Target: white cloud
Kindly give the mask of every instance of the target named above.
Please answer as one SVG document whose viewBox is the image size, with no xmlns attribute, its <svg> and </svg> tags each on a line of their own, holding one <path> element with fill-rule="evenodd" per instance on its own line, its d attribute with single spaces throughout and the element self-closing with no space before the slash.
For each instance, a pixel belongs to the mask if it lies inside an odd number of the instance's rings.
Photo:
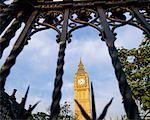
<svg viewBox="0 0 150 120">
<path fill-rule="evenodd" d="M 49 99 L 49 101 L 44 99 L 44 98 L 39 97 L 35 96 L 31 96 L 27 97 L 29 98 L 26 105 L 26 108 L 27 110 L 30 104 L 33 105 L 37 102 L 39 101 L 41 102 L 37 105 L 36 109 L 34 109 L 33 113 L 42 112 L 46 112 L 47 114 L 47 108 L 51 107 L 50 106 L 51 101 Z"/>
<path fill-rule="evenodd" d="M 35 34 L 32 38 L 32 40 L 30 40 L 28 45 L 24 47 L 24 49 L 18 57 L 17 59 L 17 63 L 19 61 L 20 64 L 27 64 L 25 65 L 30 66 L 30 69 L 37 72 L 41 72 L 43 73 L 48 71 L 56 66 L 56 61 L 55 63 L 57 56 L 58 46 L 55 41 L 56 40 L 49 40 L 48 35 L 39 33 L 37 34 Z M 50 34 L 53 38 L 53 33 L 49 32 L 52 34 Z M 7 52 L 8 54 L 8 51 Z"/>
<path fill-rule="evenodd" d="M 97 82 L 95 81 L 93 85 L 94 87 L 95 98 L 97 111 L 98 115 L 101 113 L 104 107 L 109 101 L 112 97 L 114 98 L 112 103 L 108 110 L 107 116 L 106 118 L 108 119 L 110 115 L 112 118 L 116 118 L 114 117 L 119 116 L 124 114 L 124 110 L 123 106 L 121 102 L 122 102 L 122 98 L 120 94 L 118 85 L 117 80 L 113 80 L 109 81 L 107 79 L 104 83 L 104 80 L 103 82 L 101 81 Z"/>
<path fill-rule="evenodd" d="M 5 1 L 5 4 L 9 4 L 13 2 L 15 0 L 9 0 Z"/>
<path fill-rule="evenodd" d="M 115 41 L 117 47 L 124 47 L 130 49 L 137 47 L 138 47 L 138 46 L 141 42 L 143 40 L 144 36 L 142 33 L 142 31 L 137 28 L 130 26 L 127 25 L 118 29 L 117 30 L 118 35 L 117 36 L 118 39 L 116 41 L 116 43 Z"/>
<path fill-rule="evenodd" d="M 67 84 L 64 84 L 64 88 L 66 89 L 70 88 L 73 88 L 74 84 L 71 82 L 67 82 Z"/>
<path fill-rule="evenodd" d="M 72 71 L 76 71 L 78 63 L 79 63 L 80 57 L 82 57 L 82 60 L 85 66 L 86 71 L 87 69 L 96 68 L 95 71 L 98 67 L 97 65 L 105 65 L 105 69 L 106 68 L 107 68 L 106 66 L 108 66 L 110 62 L 110 57 L 109 57 L 107 48 L 105 44 L 106 43 L 103 43 L 98 40 L 92 40 L 90 37 L 89 39 L 91 40 L 81 41 L 73 40 L 72 43 L 69 44 L 66 51 L 65 62 L 65 69 L 66 71 L 70 71 L 70 68 Z M 99 68 L 100 70 L 101 66 L 99 66 Z"/>
</svg>

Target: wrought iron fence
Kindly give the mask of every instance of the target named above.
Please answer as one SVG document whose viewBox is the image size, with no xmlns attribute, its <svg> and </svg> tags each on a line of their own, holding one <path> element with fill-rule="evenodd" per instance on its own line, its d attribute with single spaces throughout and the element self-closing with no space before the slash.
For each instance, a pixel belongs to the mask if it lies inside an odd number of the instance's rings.
<svg viewBox="0 0 150 120">
<path fill-rule="evenodd" d="M 4 101 L 3 97 L 5 93 L 5 83 L 9 74 L 10 74 L 11 69 L 15 64 L 17 58 L 24 48 L 24 46 L 28 44 L 28 40 L 30 40 L 32 35 L 40 31 L 48 29 L 53 29 L 58 33 L 56 42 L 59 44 L 59 50 L 57 63 L 56 74 L 52 99 L 51 109 L 51 113 L 50 120 L 56 120 L 60 110 L 61 90 L 63 83 L 62 77 L 64 72 L 63 67 L 65 62 L 64 60 L 66 47 L 71 41 L 72 33 L 76 30 L 88 26 L 92 27 L 99 31 L 102 40 L 106 43 L 112 62 L 119 85 L 120 92 L 123 98 L 123 102 L 126 113 L 128 118 L 136 120 L 140 119 L 137 105 L 132 97 L 132 92 L 127 82 L 126 77 L 118 57 L 118 52 L 114 44 L 116 37 L 115 29 L 125 25 L 131 25 L 140 29 L 144 32 L 142 33 L 149 37 L 150 33 L 150 15 L 149 17 L 150 9 L 150 0 L 96 0 L 78 0 L 80 1 L 72 0 L 57 1 L 45 0 L 15 0 L 9 5 L 4 4 L 5 0 L 0 3 L 0 33 L 4 32 L 4 35 L 0 39 L 0 58 L 2 57 L 4 49 L 8 47 L 11 40 L 15 35 L 16 32 L 24 21 L 25 26 L 21 33 L 19 37 L 16 41 L 8 57 L 5 62 L 2 66 L 0 70 L 0 80 L 1 92 L 0 97 L 1 103 L 2 109 L 4 106 L 2 103 Z M 6 31 L 5 29 L 13 19 L 15 19 L 10 27 Z M 14 104 L 14 102 L 9 102 L 7 103 Z M 129 16 L 125 16 L 127 12 Z M 11 98 L 7 95 L 7 99 Z M 5 114 L 4 112 L 0 114 Z"/>
</svg>

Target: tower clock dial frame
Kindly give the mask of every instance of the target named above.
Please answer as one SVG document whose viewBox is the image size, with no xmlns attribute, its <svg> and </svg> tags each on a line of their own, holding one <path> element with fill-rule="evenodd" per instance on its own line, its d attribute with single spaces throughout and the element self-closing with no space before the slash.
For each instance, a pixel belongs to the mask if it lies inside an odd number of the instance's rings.
<svg viewBox="0 0 150 120">
<path fill-rule="evenodd" d="M 81 86 L 86 84 L 86 80 L 82 78 L 80 79 L 78 79 L 78 85 L 82 85 Z"/>
</svg>

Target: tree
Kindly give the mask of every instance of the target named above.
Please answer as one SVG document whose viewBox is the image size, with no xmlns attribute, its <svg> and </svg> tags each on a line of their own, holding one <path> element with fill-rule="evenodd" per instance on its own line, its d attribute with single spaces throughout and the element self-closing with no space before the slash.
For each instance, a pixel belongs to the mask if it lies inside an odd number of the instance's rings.
<svg viewBox="0 0 150 120">
<path fill-rule="evenodd" d="M 37 112 L 39 113 L 31 114 L 33 115 L 29 118 L 27 119 L 30 120 L 48 120 L 49 116 L 49 115 L 43 112 Z"/>
<path fill-rule="evenodd" d="M 61 108 L 59 116 L 59 120 L 75 120 L 76 115 L 75 117 L 73 113 L 73 112 L 70 107 L 70 103 L 65 101 L 64 105 L 61 106 Z"/>
<path fill-rule="evenodd" d="M 74 114 L 73 113 L 72 109 L 71 111 L 70 103 L 68 102 L 64 102 L 63 106 L 62 104 L 61 106 L 60 115 L 59 113 L 58 119 L 61 120 L 75 120 L 76 119 Z M 32 114 L 32 116 L 27 120 L 48 120 L 50 116 L 50 106 L 47 110 L 48 113 L 41 112 L 35 113 L 37 114 Z"/>
<path fill-rule="evenodd" d="M 134 48 L 130 50 L 123 48 L 119 49 L 119 53 L 118 54 L 120 58 L 121 62 L 125 72 L 126 76 L 127 79 L 132 91 L 133 91 L 133 96 L 138 104 L 141 113 L 143 111 L 144 116 L 146 117 L 146 115 L 150 114 L 150 40 L 147 38 L 145 38 L 139 46 L 138 48 Z"/>
</svg>

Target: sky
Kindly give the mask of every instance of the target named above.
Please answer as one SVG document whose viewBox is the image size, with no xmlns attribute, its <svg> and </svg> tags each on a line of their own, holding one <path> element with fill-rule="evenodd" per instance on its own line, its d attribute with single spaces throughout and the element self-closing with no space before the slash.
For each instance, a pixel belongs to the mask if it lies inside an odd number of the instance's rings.
<svg viewBox="0 0 150 120">
<path fill-rule="evenodd" d="M 61 105 L 65 101 L 69 101 L 73 110 L 73 96 L 74 94 L 73 89 L 74 75 L 77 70 L 78 65 L 81 57 L 84 64 L 85 68 L 89 75 L 89 80 L 93 83 L 95 95 L 97 114 L 98 115 L 101 113 L 104 107 L 113 96 L 114 99 L 109 109 L 108 108 L 107 119 L 111 116 L 114 118 L 121 115 L 125 115 L 124 109 L 122 103 L 122 98 L 120 94 L 118 84 L 107 48 L 106 44 L 101 39 L 98 35 L 99 33 L 94 29 L 90 27 L 86 27 L 76 31 L 73 33 L 72 42 L 67 44 L 65 60 L 63 80 L 62 94 Z M 30 85 L 30 89 L 27 101 L 26 108 L 28 108 L 29 104 L 33 104 L 40 100 L 42 101 L 40 103 L 34 111 L 34 112 L 41 111 L 45 112 L 48 107 L 51 104 L 55 75 L 59 44 L 56 43 L 56 37 L 57 33 L 51 29 L 49 30 L 43 31 L 33 35 L 29 43 L 24 49 L 18 57 L 15 65 L 11 70 L 10 74 L 7 79 L 5 87 L 8 94 L 10 95 L 15 87 L 17 91 L 16 97 L 18 102 L 20 102 L 25 93 L 26 90 L 29 84 Z M 131 26 L 124 26 L 116 30 L 117 34 L 117 39 L 115 42 L 116 48 L 124 47 L 130 49 L 137 47 L 143 39 L 142 31 L 138 29 Z M 12 47 L 20 32 L 24 28 L 24 23 L 21 28 L 17 32 L 16 36 L 12 39 L 9 47 L 4 51 L 4 55 L 0 61 L 0 65 L 1 67 L 6 58 L 9 54 Z"/>
</svg>

